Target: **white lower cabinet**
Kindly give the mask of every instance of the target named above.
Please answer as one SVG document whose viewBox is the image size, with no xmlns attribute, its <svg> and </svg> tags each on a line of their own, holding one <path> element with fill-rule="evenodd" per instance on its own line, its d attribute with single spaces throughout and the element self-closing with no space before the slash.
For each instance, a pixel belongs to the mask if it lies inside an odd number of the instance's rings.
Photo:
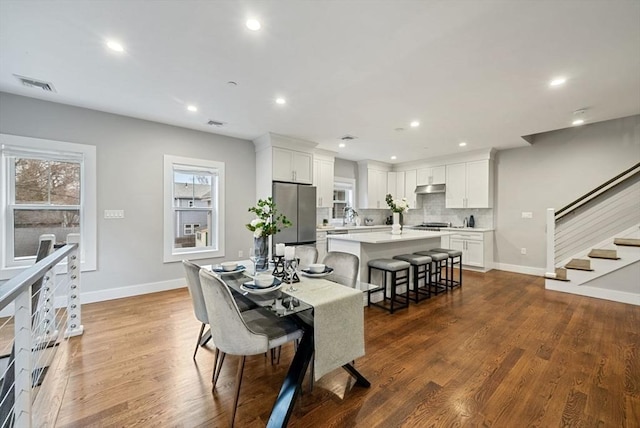
<svg viewBox="0 0 640 428">
<path fill-rule="evenodd" d="M 441 242 L 442 247 L 462 251 L 462 263 L 464 267 L 477 268 L 482 271 L 487 271 L 492 268 L 493 260 L 493 231 L 481 232 L 469 232 L 465 231 L 442 237 Z"/>
</svg>

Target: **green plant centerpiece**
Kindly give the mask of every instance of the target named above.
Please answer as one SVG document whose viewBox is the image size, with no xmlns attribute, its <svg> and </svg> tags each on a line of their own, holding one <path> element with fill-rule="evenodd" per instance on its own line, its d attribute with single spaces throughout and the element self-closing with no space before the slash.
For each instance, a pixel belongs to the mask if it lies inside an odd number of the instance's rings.
<svg viewBox="0 0 640 428">
<path fill-rule="evenodd" d="M 406 198 L 398 199 L 393 199 L 392 194 L 386 194 L 385 200 L 387 203 L 393 214 L 392 234 L 397 235 L 402 234 L 402 229 L 400 215 L 409 211 L 409 205 Z"/>
<path fill-rule="evenodd" d="M 266 270 L 268 267 L 268 241 L 270 236 L 279 232 L 284 228 L 290 227 L 293 223 L 283 214 L 278 212 L 272 197 L 264 199 L 259 199 L 257 205 L 248 209 L 249 212 L 253 212 L 257 217 L 248 224 L 246 224 L 247 229 L 253 232 L 254 240 L 254 254 L 249 255 L 255 258 L 256 270 Z"/>
</svg>

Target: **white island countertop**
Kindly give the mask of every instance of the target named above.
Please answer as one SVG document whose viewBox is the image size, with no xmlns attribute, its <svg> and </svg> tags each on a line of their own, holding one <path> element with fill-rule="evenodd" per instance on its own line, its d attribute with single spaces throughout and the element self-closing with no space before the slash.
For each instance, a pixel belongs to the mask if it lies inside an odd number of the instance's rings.
<svg viewBox="0 0 640 428">
<path fill-rule="evenodd" d="M 377 244 L 412 241 L 437 238 L 454 234 L 455 232 L 449 230 L 445 231 L 429 231 L 407 230 L 403 230 L 402 234 L 398 235 L 392 235 L 390 231 L 365 233 L 342 234 L 336 235 L 328 235 L 327 240 L 349 241 L 370 244 Z"/>
</svg>

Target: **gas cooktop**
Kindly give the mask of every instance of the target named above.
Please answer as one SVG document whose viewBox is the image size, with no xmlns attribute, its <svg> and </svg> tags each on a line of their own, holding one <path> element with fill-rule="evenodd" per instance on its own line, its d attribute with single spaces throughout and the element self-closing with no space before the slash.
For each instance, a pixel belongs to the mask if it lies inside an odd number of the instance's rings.
<svg viewBox="0 0 640 428">
<path fill-rule="evenodd" d="M 421 230 L 438 231 L 442 228 L 445 228 L 450 227 L 450 223 L 434 222 L 428 222 L 413 226 L 412 227 L 412 228 Z"/>
</svg>

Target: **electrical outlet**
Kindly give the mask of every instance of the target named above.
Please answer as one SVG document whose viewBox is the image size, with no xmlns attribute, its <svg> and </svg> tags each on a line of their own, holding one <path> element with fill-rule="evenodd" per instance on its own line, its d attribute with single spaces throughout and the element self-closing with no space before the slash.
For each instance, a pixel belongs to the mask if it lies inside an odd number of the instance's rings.
<svg viewBox="0 0 640 428">
<path fill-rule="evenodd" d="M 522 212 L 522 218 L 532 219 L 533 217 L 533 213 L 531 212 Z"/>
<path fill-rule="evenodd" d="M 526 255 L 527 253 L 527 249 L 525 248 L 521 248 L 521 253 L 522 255 Z"/>
<path fill-rule="evenodd" d="M 245 257 L 244 256 L 243 250 L 239 250 L 238 253 L 238 257 L 243 258 L 241 257 Z"/>
</svg>

